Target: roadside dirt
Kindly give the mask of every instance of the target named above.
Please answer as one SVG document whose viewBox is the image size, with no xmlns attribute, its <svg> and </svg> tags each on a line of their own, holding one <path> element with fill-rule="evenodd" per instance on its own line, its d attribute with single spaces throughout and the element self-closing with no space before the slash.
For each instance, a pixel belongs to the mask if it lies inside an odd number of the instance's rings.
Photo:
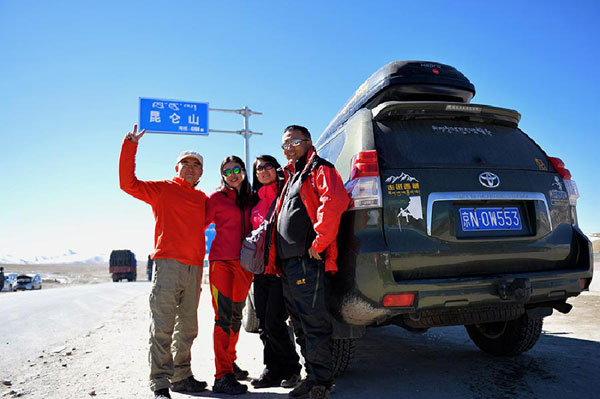
<svg viewBox="0 0 600 399">
<path fill-rule="evenodd" d="M 147 297 L 143 295 L 121 306 L 110 319 L 84 335 L 76 337 L 55 348 L 49 348 L 41 353 L 35 358 L 29 359 L 23 368 L 14 370 L 3 381 L 2 397 L 51 398 L 81 398 L 90 397 L 123 398 L 148 397 L 148 391 L 146 387 L 147 369 L 146 364 L 147 344 L 147 312 L 143 312 L 147 304 Z"/>
<path fill-rule="evenodd" d="M 509 359 L 498 361 L 479 352 L 472 344 L 462 328 L 434 329 L 423 335 L 413 335 L 395 327 L 368 330 L 367 338 L 358 342 L 356 356 L 346 375 L 337 380 L 338 391 L 333 397 L 338 399 L 363 397 L 380 398 L 395 397 L 389 392 L 401 390 L 416 398 L 442 397 L 447 398 L 501 398 L 557 398 L 577 396 L 585 397 L 596 390 L 591 386 L 582 396 L 580 391 L 594 380 L 593 371 L 600 367 L 599 353 L 600 331 L 597 315 L 600 310 L 600 293 L 585 293 L 568 301 L 575 306 L 569 315 L 555 314 L 545 320 L 542 338 L 534 350 L 514 361 Z M 144 293 L 123 304 L 107 320 L 99 320 L 96 328 L 71 338 L 58 347 L 47 348 L 26 362 L 0 374 L 0 398 L 152 398 L 147 382 L 148 374 L 147 356 L 148 340 L 148 294 Z M 199 311 L 200 332 L 192 350 L 194 375 L 213 386 L 214 358 L 212 348 L 212 312 L 208 287 L 204 285 Z M 249 371 L 251 377 L 257 377 L 262 370 L 262 345 L 257 335 L 242 332 L 238 348 L 238 364 Z M 68 274 L 72 285 L 80 273 L 82 281 L 89 283 L 108 271 L 104 268 L 78 270 L 69 266 L 47 274 Z M 286 398 L 288 391 L 280 388 L 253 390 L 240 398 Z M 444 388 L 438 392 L 431 383 L 432 371 Z M 538 375 L 529 368 L 534 362 L 546 375 Z M 222 398 L 227 397 L 207 391 L 202 397 Z M 173 393 L 173 399 L 191 397 Z M 495 373 L 504 376 L 501 385 Z M 510 371 L 523 374 L 517 379 Z M 476 381 L 466 376 L 477 374 Z M 546 374 L 554 376 L 549 381 Z"/>
<path fill-rule="evenodd" d="M 148 398 L 152 397 L 147 385 L 147 344 L 148 328 L 147 295 L 141 295 L 135 299 L 121 306 L 113 316 L 93 330 L 81 336 L 76 337 L 55 348 L 49 348 L 30 360 L 23 367 L 12 370 L 0 386 L 0 398 Z M 600 296 L 596 294 L 585 294 L 569 301 L 576 307 L 569 315 L 554 315 L 546 320 L 543 333 L 549 340 L 566 334 L 592 341 L 600 341 L 597 322 L 590 323 L 600 309 Z M 358 383 L 357 379 L 365 379 L 361 385 L 398 384 L 384 376 L 382 382 L 378 382 L 365 375 L 369 370 L 361 370 L 361 357 L 366 361 L 373 356 L 379 357 L 379 362 L 394 362 L 395 356 L 386 355 L 385 345 L 374 345 L 372 340 L 366 340 L 358 346 L 357 357 L 349 370 L 349 380 L 343 378 L 338 380 L 341 390 L 334 396 L 340 398 L 356 397 L 345 389 L 355 390 L 353 385 Z M 206 319 L 193 348 L 193 369 L 196 376 L 212 385 L 213 362 L 211 332 L 211 323 Z M 257 376 L 262 369 L 261 344 L 256 335 L 243 332 L 238 346 L 240 359 L 238 363 L 250 371 L 251 376 Z M 453 347 L 443 344 L 441 348 L 435 349 L 436 341 L 443 342 L 441 330 L 437 330 L 422 344 L 423 335 L 412 344 L 412 336 L 395 329 L 406 349 L 424 344 L 421 362 L 432 361 L 431 356 L 437 351 L 441 351 L 437 363 L 445 362 L 443 352 Z M 259 391 L 254 390 L 240 397 L 266 398 L 286 398 L 288 391 L 278 388 Z M 481 363 L 481 370 L 495 370 L 488 356 L 479 355 L 474 348 L 465 353 L 454 347 L 453 351 L 472 357 Z M 209 317 L 209 297 L 205 288 L 199 314 L 204 318 Z M 485 389 L 486 395 L 471 394 L 466 397 L 485 397 L 497 388 L 491 386 Z M 532 362 L 537 356 L 532 354 L 520 358 L 520 362 Z M 561 347 L 554 347 L 552 356 L 563 356 Z M 479 379 L 490 384 L 497 379 L 481 375 Z M 372 392 L 371 398 L 386 398 L 384 392 Z M 424 392 L 413 391 L 413 397 L 432 397 Z M 208 391 L 200 396 L 217 398 L 224 397 Z M 450 394 L 456 387 L 447 387 L 445 397 L 458 397 Z M 510 389 L 512 381 L 509 375 L 504 383 Z M 173 398 L 190 398 L 185 395 L 173 394 Z M 391 332 L 375 333 L 384 337 Z M 522 397 L 518 394 L 501 397 Z M 419 372 L 418 379 L 427 378 Z M 461 385 L 460 381 L 456 381 L 457 386 Z M 367 350 L 360 350 L 363 345 Z"/>
</svg>

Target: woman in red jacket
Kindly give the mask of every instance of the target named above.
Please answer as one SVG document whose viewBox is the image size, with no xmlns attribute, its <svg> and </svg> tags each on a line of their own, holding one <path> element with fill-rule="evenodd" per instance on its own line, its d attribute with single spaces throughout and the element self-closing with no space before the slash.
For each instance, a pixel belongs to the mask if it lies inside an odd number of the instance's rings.
<svg viewBox="0 0 600 399">
<path fill-rule="evenodd" d="M 211 245 L 209 256 L 210 269 L 209 274 L 213 306 L 215 313 L 215 323 L 213 337 L 216 369 L 213 393 L 240 394 L 247 392 L 247 386 L 237 381 L 248 376 L 247 371 L 242 370 L 235 364 L 236 356 L 236 346 L 241 325 L 242 311 L 254 275 L 241 268 L 240 263 L 241 242 L 251 230 L 250 213 L 254 201 L 254 197 L 248 179 L 244 163 L 238 156 L 229 156 L 223 160 L 220 170 L 221 174 L 221 184 L 217 191 L 210 195 L 206 207 L 206 225 L 215 222 L 216 235 Z"/>
<path fill-rule="evenodd" d="M 262 374 L 259 378 L 252 381 L 252 385 L 256 388 L 264 388 L 282 385 L 288 388 L 294 387 L 298 381 L 301 368 L 294 344 L 289 334 L 286 322 L 288 315 L 284 300 L 281 280 L 279 276 L 272 274 L 256 274 L 254 278 L 254 299 L 257 316 L 259 320 L 259 334 L 264 346 L 263 357 L 265 368 Z M 253 191 L 259 196 L 259 202 L 254 206 L 251 216 L 252 229 L 256 229 L 268 215 L 271 207 L 278 195 L 278 187 L 277 170 L 281 167 L 274 157 L 267 155 L 260 155 L 253 164 Z"/>
</svg>

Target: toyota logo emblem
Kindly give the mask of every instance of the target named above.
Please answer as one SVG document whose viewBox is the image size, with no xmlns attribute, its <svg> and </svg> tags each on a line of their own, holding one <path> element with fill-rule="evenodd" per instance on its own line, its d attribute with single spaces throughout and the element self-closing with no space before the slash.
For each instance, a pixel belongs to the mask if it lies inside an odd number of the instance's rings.
<svg viewBox="0 0 600 399">
<path fill-rule="evenodd" d="M 498 176 L 490 172 L 484 172 L 479 175 L 479 181 L 484 187 L 491 188 L 495 188 L 499 186 L 500 182 L 500 180 Z"/>
</svg>

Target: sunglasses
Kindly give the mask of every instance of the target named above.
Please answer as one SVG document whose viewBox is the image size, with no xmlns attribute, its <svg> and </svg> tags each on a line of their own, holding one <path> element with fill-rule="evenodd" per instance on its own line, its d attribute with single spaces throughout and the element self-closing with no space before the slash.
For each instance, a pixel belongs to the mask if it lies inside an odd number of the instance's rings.
<svg viewBox="0 0 600 399">
<path fill-rule="evenodd" d="M 256 171 L 259 172 L 265 170 L 265 171 L 274 169 L 274 165 L 268 162 L 267 162 L 262 165 L 256 167 Z"/>
<path fill-rule="evenodd" d="M 287 150 L 293 147 L 295 147 L 299 146 L 302 142 L 307 141 L 309 141 L 309 139 L 303 139 L 297 138 L 288 141 L 282 144 L 281 147 L 283 150 Z"/>
<path fill-rule="evenodd" d="M 230 176 L 232 173 L 237 175 L 241 173 L 242 171 L 241 167 L 237 166 L 232 169 L 227 169 L 223 170 L 222 175 L 226 177 Z"/>
</svg>

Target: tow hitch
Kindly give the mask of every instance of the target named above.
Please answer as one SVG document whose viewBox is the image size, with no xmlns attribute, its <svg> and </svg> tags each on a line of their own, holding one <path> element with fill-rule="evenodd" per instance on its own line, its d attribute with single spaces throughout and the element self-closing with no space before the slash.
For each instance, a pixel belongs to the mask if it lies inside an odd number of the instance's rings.
<svg viewBox="0 0 600 399">
<path fill-rule="evenodd" d="M 525 278 L 518 278 L 510 282 L 503 282 L 498 285 L 498 294 L 501 299 L 506 300 L 512 299 L 518 302 L 522 303 L 526 303 L 530 299 L 531 295 L 531 283 L 529 279 Z"/>
</svg>

